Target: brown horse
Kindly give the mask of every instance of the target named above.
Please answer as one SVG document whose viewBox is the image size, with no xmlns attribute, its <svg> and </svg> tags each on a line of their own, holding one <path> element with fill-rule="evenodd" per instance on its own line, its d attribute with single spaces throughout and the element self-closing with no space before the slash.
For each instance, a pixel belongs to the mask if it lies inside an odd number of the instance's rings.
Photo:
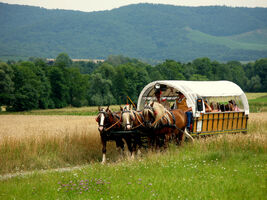
<svg viewBox="0 0 267 200">
<path fill-rule="evenodd" d="M 102 163 L 104 164 L 106 161 L 106 145 L 107 141 L 115 141 L 117 149 L 119 149 L 120 148 L 124 153 L 124 144 L 123 139 L 126 143 L 128 148 L 132 156 L 133 150 L 132 143 L 132 139 L 130 135 L 122 134 L 115 134 L 114 130 L 115 131 L 120 131 L 122 130 L 121 119 L 121 112 L 114 113 L 112 113 L 108 106 L 107 109 L 101 108 L 99 108 L 99 113 L 96 120 L 98 123 L 99 127 L 98 129 L 100 133 L 102 145 Z"/>
<path fill-rule="evenodd" d="M 113 114 L 109 108 L 108 106 L 106 109 L 102 108 L 99 107 L 99 113 L 96 119 L 96 120 L 98 123 L 98 129 L 100 133 L 101 140 L 102 146 L 102 163 L 104 164 L 106 161 L 106 145 L 107 141 L 115 141 L 117 149 L 121 148 L 122 151 L 124 151 L 124 143 L 121 137 L 114 136 L 110 134 L 110 131 L 113 130 L 120 129 L 121 125 L 120 124 L 120 117 L 119 113 Z"/>
<path fill-rule="evenodd" d="M 181 144 L 183 143 L 185 134 L 189 137 L 193 138 L 187 133 L 186 128 L 187 117 L 184 111 L 180 109 L 176 109 L 169 111 L 163 107 L 163 105 L 157 102 L 150 102 L 150 103 L 146 105 L 144 110 L 143 113 L 144 113 L 145 125 L 149 128 L 155 129 L 154 130 L 155 139 L 154 142 L 156 142 L 156 148 L 160 147 L 160 138 L 163 138 L 164 142 L 164 147 L 166 148 L 170 139 L 174 137 L 176 140 L 177 144 Z"/>
<path fill-rule="evenodd" d="M 134 129 L 145 127 L 144 122 L 144 118 L 142 114 L 142 112 L 138 112 L 134 110 L 131 110 L 129 106 L 125 106 L 124 108 L 121 108 L 122 116 L 122 126 L 123 126 L 125 130 L 136 130 Z"/>
<path fill-rule="evenodd" d="M 122 116 L 122 127 L 124 127 L 124 130 L 129 131 L 129 133 L 125 133 L 132 136 L 132 149 L 133 151 L 132 158 L 134 158 L 135 154 L 137 151 L 137 144 L 139 148 L 140 147 L 144 147 L 143 142 L 144 136 L 145 138 L 144 131 L 145 126 L 144 123 L 144 118 L 141 111 L 138 112 L 134 110 L 131 110 L 129 106 L 125 106 L 124 108 L 121 108 Z"/>
</svg>

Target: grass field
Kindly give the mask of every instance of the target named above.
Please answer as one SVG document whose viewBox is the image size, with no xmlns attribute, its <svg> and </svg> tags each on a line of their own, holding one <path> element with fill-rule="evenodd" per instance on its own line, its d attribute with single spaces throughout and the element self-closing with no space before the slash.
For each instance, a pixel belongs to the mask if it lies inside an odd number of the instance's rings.
<svg viewBox="0 0 267 200">
<path fill-rule="evenodd" d="M 0 136 L 0 167 L 2 175 L 11 172 L 22 173 L 26 170 L 35 170 L 33 174 L 16 176 L 9 179 L 1 179 L 0 184 L 0 199 L 139 199 L 264 199 L 266 195 L 267 149 L 267 113 L 261 113 L 250 114 L 248 134 L 223 135 L 197 140 L 194 144 L 188 143 L 181 147 L 171 146 L 169 150 L 163 153 L 145 153 L 134 161 L 130 161 L 126 158 L 118 162 L 119 155 L 115 150 L 114 144 L 110 144 L 108 156 L 110 159 L 107 165 L 103 166 L 99 163 L 101 156 L 101 148 L 98 133 L 96 129 L 95 117 L 73 116 L 36 116 L 4 115 L 0 116 L 1 129 Z M 43 170 L 61 167 L 77 166 L 78 164 L 83 166 L 74 170 L 62 172 L 45 171 Z"/>
<path fill-rule="evenodd" d="M 258 113 L 249 114 L 248 134 L 241 134 L 221 135 L 199 139 L 192 143 L 187 143 L 181 147 L 172 146 L 165 152 L 158 153 L 152 152 L 145 152 L 134 161 L 128 160 L 127 155 L 122 159 L 116 150 L 114 143 L 108 143 L 107 151 L 108 165 L 100 165 L 101 157 L 101 148 L 100 139 L 95 120 L 95 116 L 70 116 L 73 111 L 77 115 L 82 115 L 87 112 L 92 113 L 96 111 L 98 107 L 71 108 L 25 112 L 20 115 L 0 115 L 0 199 L 265 199 L 267 195 L 267 187 L 266 183 L 267 177 L 267 113 L 263 112 L 267 106 L 259 106 Z M 266 103 L 266 93 L 247 94 L 250 104 Z M 118 105 L 114 106 L 113 110 L 119 109 Z M 68 167 L 68 171 L 62 168 Z"/>
<path fill-rule="evenodd" d="M 258 93 L 256 97 L 256 94 L 251 94 L 250 98 L 248 98 L 249 105 L 250 111 L 251 112 L 267 112 L 267 94 L 265 93 L 259 93 L 259 95 Z M 253 97 L 255 98 L 252 98 Z"/>
</svg>

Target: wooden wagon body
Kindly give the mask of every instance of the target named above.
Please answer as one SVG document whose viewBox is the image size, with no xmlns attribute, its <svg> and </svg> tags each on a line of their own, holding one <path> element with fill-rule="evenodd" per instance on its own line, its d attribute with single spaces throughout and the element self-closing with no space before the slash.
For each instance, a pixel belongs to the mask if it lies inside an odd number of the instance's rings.
<svg viewBox="0 0 267 200">
<path fill-rule="evenodd" d="M 177 97 L 177 92 L 182 92 L 186 98 L 187 106 L 192 108 L 193 119 L 191 132 L 192 136 L 218 134 L 223 133 L 246 132 L 248 123 L 249 107 L 246 96 L 241 88 L 233 82 L 227 81 L 183 81 L 169 80 L 167 81 L 155 81 L 144 87 L 139 96 L 137 107 L 137 110 L 142 110 L 146 102 L 150 100 L 156 100 L 155 93 L 156 84 L 161 90 L 161 98 L 165 100 L 163 105 L 174 104 Z M 234 100 L 238 107 L 238 111 L 210 112 L 206 112 L 204 101 L 226 103 L 230 100 Z M 202 110 L 198 107 L 197 100 L 202 99 Z"/>
</svg>

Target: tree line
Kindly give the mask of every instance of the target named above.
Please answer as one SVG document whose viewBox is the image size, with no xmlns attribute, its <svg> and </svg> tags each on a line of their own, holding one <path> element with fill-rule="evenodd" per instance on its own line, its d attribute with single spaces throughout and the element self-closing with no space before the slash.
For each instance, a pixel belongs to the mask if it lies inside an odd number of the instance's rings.
<svg viewBox="0 0 267 200">
<path fill-rule="evenodd" d="M 232 81 L 239 85 L 244 91 L 251 92 L 267 92 L 267 58 L 260 59 L 254 62 L 243 64 L 237 61 L 222 63 L 205 58 L 199 58 L 187 63 L 182 63 L 172 60 L 167 60 L 154 66 L 135 59 L 122 56 L 109 56 L 107 60 L 103 63 L 83 62 L 73 62 L 67 54 L 62 53 L 57 56 L 54 63 L 47 63 L 45 59 L 37 58 L 31 58 L 27 61 L 15 61 L 0 62 L 0 107 L 5 105 L 8 111 L 21 111 L 35 109 L 60 108 L 68 106 L 80 107 L 85 106 L 120 104 L 126 103 L 126 97 L 129 96 L 133 101 L 137 101 L 139 94 L 145 85 L 152 81 L 159 80 L 227 80 Z"/>
</svg>

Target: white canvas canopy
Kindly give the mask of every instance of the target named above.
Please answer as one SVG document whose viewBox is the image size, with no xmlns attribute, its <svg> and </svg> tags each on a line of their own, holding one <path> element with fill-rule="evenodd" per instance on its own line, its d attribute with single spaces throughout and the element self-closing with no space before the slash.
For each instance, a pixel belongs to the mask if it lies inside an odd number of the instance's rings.
<svg viewBox="0 0 267 200">
<path fill-rule="evenodd" d="M 137 108 L 138 110 L 142 109 L 144 105 L 146 100 L 152 99 L 155 97 L 154 86 L 159 83 L 161 86 L 165 86 L 166 91 L 165 91 L 163 96 L 167 98 L 172 99 L 176 98 L 178 95 L 174 96 L 175 92 L 178 91 L 182 92 L 186 98 L 188 107 L 192 107 L 193 113 L 195 116 L 196 108 L 196 102 L 197 98 L 210 98 L 215 97 L 213 98 L 228 97 L 238 97 L 242 102 L 246 116 L 249 114 L 249 107 L 248 102 L 246 96 L 243 91 L 239 86 L 232 82 L 228 81 L 189 81 L 167 80 L 160 81 L 155 81 L 150 83 L 144 87 L 139 96 Z"/>
</svg>

